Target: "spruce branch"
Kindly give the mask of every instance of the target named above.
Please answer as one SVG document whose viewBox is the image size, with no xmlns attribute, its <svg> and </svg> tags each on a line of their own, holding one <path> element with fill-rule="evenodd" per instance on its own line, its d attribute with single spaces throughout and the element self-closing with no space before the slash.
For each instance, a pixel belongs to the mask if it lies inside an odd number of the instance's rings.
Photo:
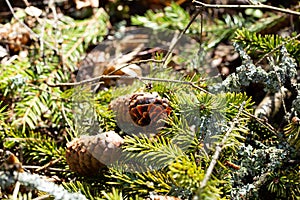
<svg viewBox="0 0 300 200">
<path fill-rule="evenodd" d="M 185 155 L 181 148 L 176 144 L 166 138 L 162 137 L 158 137 L 154 140 L 150 139 L 145 136 L 136 136 L 132 137 L 128 137 L 124 140 L 127 145 L 124 150 L 124 158 L 125 164 L 129 159 L 129 164 L 131 161 L 131 159 L 137 160 L 141 160 L 141 162 L 145 162 L 146 166 L 147 167 L 151 166 L 151 168 L 155 167 L 155 168 L 159 169 L 164 167 L 175 160 L 176 158 L 180 157 L 184 157 Z"/>
<path fill-rule="evenodd" d="M 213 4 L 209 4 L 205 3 L 195 0 L 193 0 L 193 3 L 198 4 L 200 5 L 196 7 L 214 8 L 221 9 L 219 8 L 236 9 L 246 9 L 250 8 L 255 9 L 266 9 L 275 11 L 289 14 L 294 15 L 300 16 L 300 12 L 295 11 L 287 9 L 281 8 L 276 7 L 262 4 L 252 5 L 231 5 Z"/>
<path fill-rule="evenodd" d="M 99 23 L 97 22 L 98 20 L 100 15 L 102 15 L 105 11 L 103 9 L 99 9 L 96 13 L 92 20 L 91 19 L 87 25 L 87 26 L 86 30 L 80 38 L 78 38 L 78 39 L 68 51 L 67 50 L 65 57 L 64 55 L 64 60 L 68 59 L 75 50 L 83 43 L 85 38 L 88 36 L 89 36 L 90 32 L 88 31 L 87 30 L 92 29 L 95 23 Z"/>
<path fill-rule="evenodd" d="M 276 52 L 277 53 L 278 52 L 283 53 L 283 51 L 278 51 L 281 49 L 286 48 L 291 57 L 294 57 L 297 61 L 299 64 L 299 56 L 300 46 L 298 40 L 297 40 L 300 36 L 300 34 L 297 35 L 292 37 L 282 37 L 278 35 L 270 34 L 264 35 L 256 33 L 258 32 L 249 31 L 249 29 L 247 29 L 243 28 L 236 31 L 236 37 L 232 40 L 242 46 L 245 50 L 245 51 L 249 52 L 255 57 L 262 57 L 253 65 L 257 65 L 257 64 L 262 62 L 265 58 L 270 57 Z"/>
<path fill-rule="evenodd" d="M 288 124 L 284 127 L 284 133 L 287 138 L 288 143 L 292 146 L 295 147 L 296 150 L 299 150 L 300 146 L 300 133 L 299 118 L 295 116 L 295 117 L 292 118 L 292 122 Z"/>
<path fill-rule="evenodd" d="M 277 46 L 273 49 L 260 58 L 255 64 L 256 65 L 260 63 L 267 57 L 271 55 L 275 52 L 277 51 L 284 46 L 289 43 L 293 41 L 298 39 L 300 36 L 300 32 L 299 34 L 291 38 L 286 41 L 281 43 L 281 44 Z"/>
<path fill-rule="evenodd" d="M 174 183 L 174 181 L 172 177 L 164 171 L 162 170 L 157 170 L 149 169 L 145 171 L 141 172 L 137 172 L 131 173 L 127 172 L 122 169 L 114 168 L 109 168 L 111 175 L 109 176 L 115 180 L 107 183 L 111 185 L 121 187 L 123 191 L 127 194 L 132 195 L 137 194 L 142 196 L 147 195 L 149 195 L 149 191 L 153 191 L 159 193 L 168 193 L 172 187 Z"/>
<path fill-rule="evenodd" d="M 235 118 L 232 120 L 231 125 L 228 129 L 221 142 L 221 143 L 216 145 L 216 150 L 213 156 L 212 155 L 212 159 L 206 173 L 201 183 L 200 182 L 200 187 L 198 191 L 199 191 L 205 187 L 206 187 L 207 184 L 212 174 L 214 168 L 216 164 L 223 147 L 229 136 L 233 130 L 235 126 L 238 122 L 239 117 L 241 114 L 243 110 L 246 103 L 244 100 L 240 106 L 239 110 Z"/>
</svg>

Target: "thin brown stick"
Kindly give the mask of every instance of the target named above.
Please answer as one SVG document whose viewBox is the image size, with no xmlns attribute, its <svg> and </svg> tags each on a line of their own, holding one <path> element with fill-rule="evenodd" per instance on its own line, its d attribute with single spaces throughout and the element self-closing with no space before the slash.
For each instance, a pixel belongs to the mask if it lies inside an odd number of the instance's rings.
<svg viewBox="0 0 300 200">
<path fill-rule="evenodd" d="M 73 128 L 72 123 L 71 123 L 69 118 L 67 117 L 64 105 L 64 103 L 60 104 L 63 106 L 61 106 L 62 108 L 61 109 L 63 117 L 65 120 L 67 124 L 73 133 L 75 133 L 75 129 Z"/>
<path fill-rule="evenodd" d="M 280 12 L 284 13 L 289 14 L 300 16 L 300 12 L 295 11 L 287 9 L 281 8 L 276 7 L 262 4 L 254 5 L 231 5 L 213 4 L 208 4 L 195 0 L 193 0 L 193 3 L 198 4 L 199 4 L 200 7 L 211 8 L 218 8 L 216 9 L 222 8 L 235 9 L 233 8 L 240 9 L 245 9 L 249 8 L 256 9 L 266 9 Z"/>
<path fill-rule="evenodd" d="M 19 199 L 17 198 L 19 193 L 21 184 L 20 183 L 19 181 L 16 181 L 13 192 L 12 197 L 13 195 L 12 199 Z"/>
<path fill-rule="evenodd" d="M 98 81 L 103 77 L 101 75 L 100 77 L 96 77 L 91 79 L 89 79 L 74 83 L 61 83 L 55 84 L 49 83 L 49 81 L 46 82 L 48 86 L 52 87 L 69 86 L 76 86 L 86 84 L 91 82 Z M 160 63 L 164 62 L 164 60 L 149 59 L 145 59 L 145 60 L 134 61 L 126 64 L 116 69 L 112 72 L 111 72 L 107 75 L 111 75 L 116 72 L 132 64 L 139 64 L 151 62 Z M 49 78 L 52 77 L 54 76 L 49 76 Z"/>
<path fill-rule="evenodd" d="M 189 85 L 194 88 L 206 93 L 211 94 L 211 93 L 204 89 L 198 86 L 194 83 L 189 81 L 173 80 L 168 79 L 156 78 L 147 77 L 131 76 L 113 75 L 102 75 L 100 76 L 82 81 L 73 83 L 62 83 L 54 84 L 47 82 L 47 85 L 51 87 L 71 86 L 77 86 L 82 85 L 96 81 L 98 81 L 101 79 L 131 79 L 142 80 L 160 82 L 177 83 L 182 84 Z"/>
<path fill-rule="evenodd" d="M 196 18 L 202 11 L 201 9 L 198 9 L 195 14 L 194 14 L 189 22 L 183 31 L 181 31 L 179 35 L 176 39 L 174 43 L 172 43 L 166 55 L 163 60 L 163 66 L 165 67 L 167 64 L 167 62 L 177 44 L 183 35 L 188 29 L 194 21 Z"/>
<path fill-rule="evenodd" d="M 49 171 L 62 172 L 67 172 L 70 170 L 58 168 L 49 167 L 48 169 Z M 38 166 L 26 165 L 22 165 L 23 168 L 28 170 L 32 170 L 30 169 L 35 170 L 39 168 L 43 166 Z"/>
<path fill-rule="evenodd" d="M 37 172 L 38 172 L 45 169 L 54 164 L 60 161 L 61 159 L 62 158 L 58 158 L 54 160 L 49 162 L 43 166 L 40 167 L 35 170 Z"/>
<path fill-rule="evenodd" d="M 23 0 L 23 1 L 28 8 L 30 5 L 28 1 L 27 0 Z"/>
<path fill-rule="evenodd" d="M 50 199 L 51 195 L 47 194 L 48 195 L 43 195 L 35 198 L 31 200 L 43 200 Z"/>
<path fill-rule="evenodd" d="M 270 124 L 264 120 L 256 116 L 255 115 L 248 112 L 244 110 L 242 112 L 249 117 L 253 118 L 254 119 L 263 126 L 267 128 L 268 130 L 274 134 L 277 134 L 276 129 Z M 236 108 L 240 108 L 239 107 L 231 103 L 230 104 Z"/>
</svg>

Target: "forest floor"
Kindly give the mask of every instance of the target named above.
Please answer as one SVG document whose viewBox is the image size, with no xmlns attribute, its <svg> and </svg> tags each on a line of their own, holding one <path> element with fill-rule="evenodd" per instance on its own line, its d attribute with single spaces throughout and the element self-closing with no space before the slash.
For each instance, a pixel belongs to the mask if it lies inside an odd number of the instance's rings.
<svg viewBox="0 0 300 200">
<path fill-rule="evenodd" d="M 300 1 L 236 0 L 194 1 L 183 0 L 173 1 L 144 0 L 138 1 L 100 0 L 1 0 L 0 5 L 0 73 L 0 199 L 229 199 L 296 199 L 300 197 L 300 178 L 299 157 L 300 141 L 299 128 L 300 96 L 298 90 L 300 55 Z"/>
</svg>

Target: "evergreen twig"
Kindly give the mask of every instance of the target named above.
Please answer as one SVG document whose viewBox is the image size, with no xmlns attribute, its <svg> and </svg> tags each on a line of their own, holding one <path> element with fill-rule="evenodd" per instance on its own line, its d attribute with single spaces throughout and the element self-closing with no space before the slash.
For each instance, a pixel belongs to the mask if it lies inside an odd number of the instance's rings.
<svg viewBox="0 0 300 200">
<path fill-rule="evenodd" d="M 260 118 L 248 112 L 244 111 L 243 112 L 244 114 L 254 119 L 260 124 L 266 128 L 271 132 L 274 134 L 277 134 L 276 130 L 271 124 Z"/>
<path fill-rule="evenodd" d="M 267 53 L 258 60 L 254 65 L 256 65 L 260 63 L 267 57 L 271 55 L 282 47 L 289 43 L 290 42 L 299 38 L 300 36 L 300 32 L 299 34 L 295 36 L 284 42 L 283 42 L 279 45 Z"/>
<path fill-rule="evenodd" d="M 89 32 L 87 31 L 85 32 L 84 32 L 82 36 L 79 38 L 78 39 L 74 44 L 66 53 L 64 57 L 65 60 L 69 58 L 74 51 L 78 48 L 80 44 L 84 42 L 84 40 L 89 34 Z M 104 11 L 103 9 L 100 9 L 93 17 L 89 22 L 87 25 L 87 30 L 91 28 L 92 28 L 92 27 L 96 22 L 97 24 L 97 21 L 99 17 Z"/>
</svg>

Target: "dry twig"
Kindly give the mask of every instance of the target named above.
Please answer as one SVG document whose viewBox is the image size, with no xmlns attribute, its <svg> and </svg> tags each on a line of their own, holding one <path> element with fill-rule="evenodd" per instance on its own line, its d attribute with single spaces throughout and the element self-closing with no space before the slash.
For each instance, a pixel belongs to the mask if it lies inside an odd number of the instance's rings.
<svg viewBox="0 0 300 200">
<path fill-rule="evenodd" d="M 145 77 L 133 76 L 112 75 L 111 75 L 102 75 L 97 77 L 85 80 L 79 82 L 69 83 L 59 83 L 55 84 L 47 82 L 47 85 L 51 87 L 71 86 L 77 86 L 82 85 L 93 82 L 98 81 L 100 81 L 100 79 L 130 79 L 143 80 L 150 81 L 161 82 L 176 83 L 188 85 L 192 86 L 194 88 L 206 93 L 211 94 L 211 93 L 204 89 L 198 86 L 193 82 L 188 81 L 174 80 L 158 78 Z"/>
<path fill-rule="evenodd" d="M 164 62 L 163 66 L 165 67 L 167 64 L 167 62 L 173 51 L 178 42 L 188 29 L 194 21 L 198 15 L 202 12 L 202 9 L 198 9 L 195 14 L 194 14 L 189 22 L 183 31 L 181 31 L 179 35 L 176 39 L 171 45 L 166 56 L 165 55 L 164 59 L 163 63 Z M 201 27 L 202 29 L 202 26 Z"/>
<path fill-rule="evenodd" d="M 52 160 L 46 164 L 36 169 L 35 172 L 37 172 L 45 169 L 52 165 L 53 165 L 61 160 L 63 158 L 58 158 L 56 159 L 52 161 Z"/>
<path fill-rule="evenodd" d="M 208 4 L 195 0 L 192 1 L 196 4 L 199 4 L 199 7 L 212 8 L 218 8 L 216 9 L 222 8 L 235 9 L 233 8 L 240 9 L 245 9 L 249 8 L 256 9 L 266 9 L 275 11 L 290 14 L 300 16 L 300 12 L 295 11 L 287 9 L 281 8 L 276 7 L 262 4 L 254 5 L 231 5 L 213 4 Z"/>
</svg>

